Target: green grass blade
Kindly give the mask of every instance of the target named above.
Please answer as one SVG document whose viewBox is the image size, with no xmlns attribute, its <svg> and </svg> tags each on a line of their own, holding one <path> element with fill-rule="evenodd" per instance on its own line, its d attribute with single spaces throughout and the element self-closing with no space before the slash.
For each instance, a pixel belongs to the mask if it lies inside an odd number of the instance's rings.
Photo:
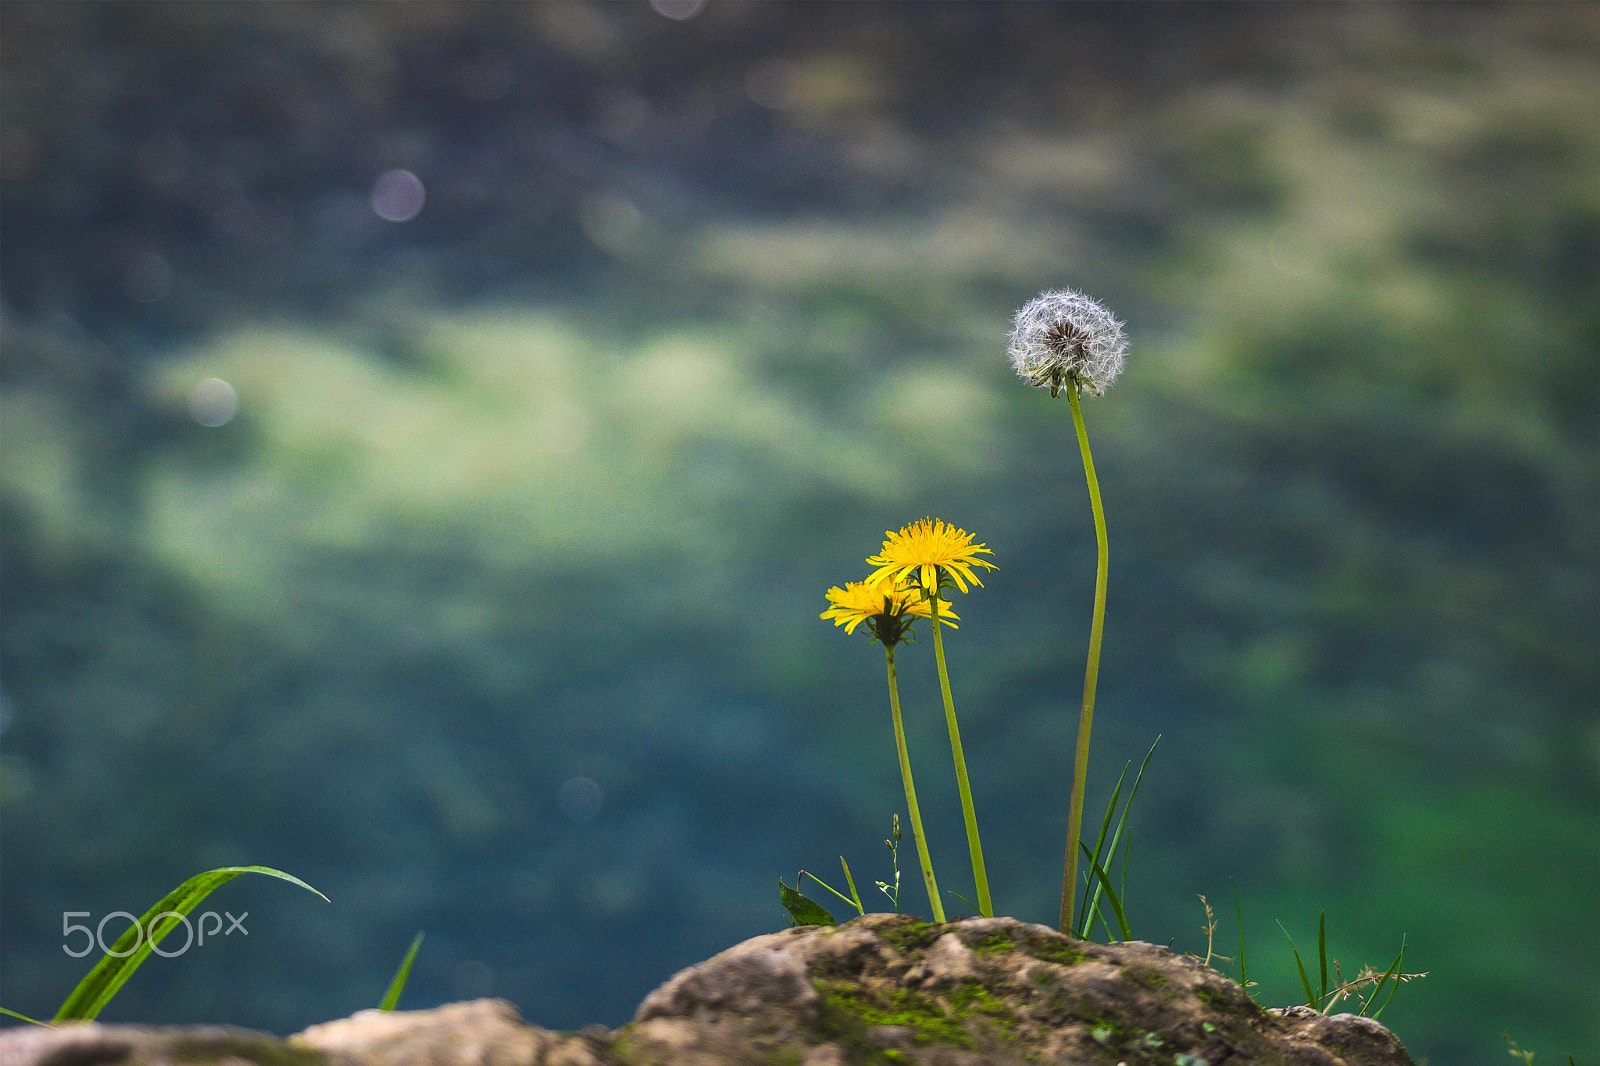
<svg viewBox="0 0 1600 1066">
<path fill-rule="evenodd" d="M 1123 841 L 1128 806 L 1124 804 L 1122 816 L 1119 820 L 1102 862 L 1102 856 L 1098 855 L 1094 857 L 1096 865 L 1106 872 L 1108 883 L 1110 867 L 1115 863 L 1118 847 Z M 1104 890 L 1098 883 L 1095 892 L 1098 900 Z M 1091 877 L 1093 877 L 1093 867 L 1091 867 Z M 1118 888 L 1119 894 L 1123 888 Z M 1133 799 L 1130 793 L 1129 800 Z"/>
<path fill-rule="evenodd" d="M 1079 937 L 1086 939 L 1090 937 L 1102 897 L 1102 890 L 1091 872 L 1085 871 L 1084 878 L 1089 891 L 1085 892 L 1078 923 Z M 1097 862 L 1105 854 L 1105 841 L 1117 808 L 1123 783 L 1129 765 L 1125 765 L 1111 796 L 1092 855 Z M 1112 850 L 1116 848 L 1116 841 L 1113 837 Z M 1087 850 L 1081 840 L 1079 845 Z"/>
<path fill-rule="evenodd" d="M 1306 1005 L 1318 1010 L 1318 1004 L 1306 970 L 1292 938 L 1279 920 L 1279 925 L 1289 940 L 1302 984 L 1306 997 Z"/>
<path fill-rule="evenodd" d="M 847 863 L 841 854 L 840 859 L 850 892 L 850 900 L 856 908 L 859 914 L 864 916 L 865 912 Z"/>
<path fill-rule="evenodd" d="M 1091 874 L 1085 873 L 1085 880 L 1091 890 L 1085 893 L 1076 927 L 1076 935 L 1085 940 L 1090 936 L 1101 896 L 1099 887 Z M 1116 812 L 1127 770 L 1131 764 L 1125 764 L 1110 797 L 1092 855 L 1097 859 L 1104 853 L 1105 840 Z M 1087 848 L 1080 839 L 1080 847 Z"/>
<path fill-rule="evenodd" d="M 424 933 L 419 931 L 414 938 L 377 1009 L 384 1011 L 393 1011 L 396 1007 L 408 980 L 414 960 L 424 939 Z"/>
<path fill-rule="evenodd" d="M 1390 991 L 1389 996 L 1384 1003 L 1372 1017 L 1376 1020 L 1396 993 L 1401 983 L 1399 976 L 1406 948 L 1406 939 L 1403 934 L 1402 941 L 1402 946 L 1398 955 L 1361 1008 L 1359 1013 L 1364 1015 L 1381 992 L 1385 984 L 1393 977 L 1394 984 Z"/>
<path fill-rule="evenodd" d="M 808 871 L 801 870 L 797 875 L 797 890 L 802 878 L 810 878 L 817 884 L 824 888 L 841 900 L 849 904 L 854 905 L 854 901 L 849 897 L 840 892 Z"/>
<path fill-rule="evenodd" d="M 1159 733 L 1143 760 L 1127 799 L 1113 842 L 1112 850 L 1114 854 L 1116 837 L 1123 837 L 1122 863 L 1119 887 L 1119 891 L 1125 898 L 1126 878 L 1129 854 L 1131 850 L 1131 829 L 1124 835 L 1124 828 L 1148 765 L 1161 739 Z"/>
<path fill-rule="evenodd" d="M 55 1029 L 53 1025 L 34 1019 L 15 1011 L 0 1006 L 0 1014 L 14 1018 L 33 1025 L 49 1029 Z"/>
<path fill-rule="evenodd" d="M 1143 760 L 1134 782 L 1128 801 L 1130 806 L 1137 793 L 1149 763 L 1163 735 L 1158 734 Z"/>
<path fill-rule="evenodd" d="M 1131 941 L 1133 937 L 1127 923 L 1122 903 L 1105 870 L 1093 855 L 1089 855 L 1092 873 L 1099 881 L 1110 904 L 1117 922 L 1119 938 L 1124 941 Z M 1088 853 L 1087 846 L 1080 842 L 1080 846 Z"/>
<path fill-rule="evenodd" d="M 1232 887 L 1236 906 L 1236 919 L 1239 929 L 1239 939 L 1240 943 L 1239 954 L 1240 985 L 1248 993 L 1249 987 L 1247 976 L 1245 950 L 1245 933 L 1241 906 L 1236 884 L 1230 877 L 1230 883 Z"/>
<path fill-rule="evenodd" d="M 1128 852 L 1131 848 L 1131 832 L 1127 832 L 1127 820 L 1142 779 L 1162 736 L 1158 735 L 1142 762 L 1110 841 L 1108 848 L 1104 842 L 1117 808 L 1120 794 L 1130 763 L 1125 765 L 1114 788 L 1091 859 L 1107 870 L 1114 864 L 1118 847 L 1122 846 L 1122 887 L 1125 891 Z M 1092 875 L 1086 875 L 1093 891 L 1085 894 L 1084 911 L 1079 923 L 1079 936 L 1087 939 L 1099 911 L 1103 889 Z"/>
<path fill-rule="evenodd" d="M 974 915 L 978 915 L 982 912 L 977 905 L 959 893 L 952 890 L 946 889 L 948 894 L 960 900 L 972 910 Z"/>
<path fill-rule="evenodd" d="M 243 873 L 256 873 L 284 880 L 302 887 L 327 901 L 327 897 L 308 884 L 289 874 L 264 866 L 223 867 L 204 872 L 188 879 L 149 909 L 135 926 L 131 926 L 113 945 L 112 952 L 101 959 L 71 993 L 56 1014 L 54 1021 L 93 1020 L 160 941 L 180 923 L 179 915 L 186 916 L 218 887 Z M 154 921 L 158 915 L 163 917 L 159 924 Z"/>
<path fill-rule="evenodd" d="M 797 925 L 837 925 L 836 919 L 827 910 L 795 889 L 787 886 L 780 877 L 780 901 L 792 917 Z"/>
<path fill-rule="evenodd" d="M 1326 1000 L 1328 995 L 1328 972 L 1325 928 L 1325 911 L 1319 915 L 1318 943 L 1320 971 L 1320 995 L 1318 1001 L 1319 1008 Z"/>
</svg>

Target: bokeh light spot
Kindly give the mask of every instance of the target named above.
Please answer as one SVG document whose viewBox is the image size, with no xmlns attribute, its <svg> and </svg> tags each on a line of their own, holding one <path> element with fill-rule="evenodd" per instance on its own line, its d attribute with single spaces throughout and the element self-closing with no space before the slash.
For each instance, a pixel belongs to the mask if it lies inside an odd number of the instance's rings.
<svg viewBox="0 0 1600 1066">
<path fill-rule="evenodd" d="M 619 194 L 604 194 L 587 198 L 579 207 L 579 222 L 585 233 L 596 246 L 620 258 L 626 257 L 633 249 L 644 222 L 643 214 L 631 200 Z"/>
<path fill-rule="evenodd" d="M 598 815 L 603 801 L 603 792 L 596 782 L 586 777 L 576 776 L 565 781 L 560 787 L 558 802 L 561 813 L 571 821 L 582 823 L 590 821 Z"/>
<path fill-rule="evenodd" d="M 457 964 L 452 970 L 451 981 L 458 994 L 473 999 L 485 997 L 492 993 L 496 984 L 494 971 L 483 962 L 475 959 L 467 959 Z"/>
<path fill-rule="evenodd" d="M 132 257 L 128 264 L 124 277 L 124 285 L 129 296 L 137 302 L 148 304 L 159 302 L 169 294 L 173 285 L 174 273 L 167 259 L 157 251 L 144 251 Z"/>
<path fill-rule="evenodd" d="M 651 0 L 651 7 L 658 13 L 670 19 L 682 21 L 694 18 L 700 11 L 704 5 L 704 0 Z"/>
<path fill-rule="evenodd" d="M 422 210 L 425 200 L 425 189 L 420 179 L 410 171 L 402 169 L 394 169 L 381 174 L 375 183 L 370 197 L 373 211 L 388 222 L 404 222 L 415 218 Z"/>
<path fill-rule="evenodd" d="M 774 57 L 754 63 L 746 75 L 745 88 L 750 99 L 760 106 L 774 110 L 784 110 L 792 106 L 797 98 L 799 85 L 799 71 L 794 63 L 785 59 Z"/>
<path fill-rule="evenodd" d="M 517 79 L 516 69 L 510 58 L 502 51 L 487 51 L 464 64 L 459 73 L 461 94 L 466 98 L 481 103 L 492 103 L 505 99 L 515 87 Z"/>
<path fill-rule="evenodd" d="M 203 426 L 216 427 L 226 424 L 234 417 L 238 407 L 237 393 L 229 383 L 219 378 L 207 378 L 196 386 L 190 397 L 190 412 L 195 421 Z"/>
</svg>

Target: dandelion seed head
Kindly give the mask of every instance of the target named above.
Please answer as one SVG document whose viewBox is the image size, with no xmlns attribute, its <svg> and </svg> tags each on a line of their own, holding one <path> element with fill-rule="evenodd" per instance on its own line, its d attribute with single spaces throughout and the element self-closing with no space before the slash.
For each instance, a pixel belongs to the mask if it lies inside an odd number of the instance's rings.
<svg viewBox="0 0 1600 1066">
<path fill-rule="evenodd" d="M 1064 385 L 1097 395 L 1103 395 L 1123 369 L 1128 345 L 1122 324 L 1104 306 L 1088 296 L 1072 290 L 1045 292 L 1017 311 L 1013 329 L 1008 335 L 1007 356 L 1019 375 L 1036 387 L 1049 387 L 1054 397 Z"/>
</svg>

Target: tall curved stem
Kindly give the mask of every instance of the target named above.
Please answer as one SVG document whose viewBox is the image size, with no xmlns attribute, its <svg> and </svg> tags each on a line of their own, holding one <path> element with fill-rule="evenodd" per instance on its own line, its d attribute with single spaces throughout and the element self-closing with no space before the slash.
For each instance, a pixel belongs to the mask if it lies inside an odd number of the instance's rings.
<svg viewBox="0 0 1600 1066">
<path fill-rule="evenodd" d="M 1076 387 L 1067 387 L 1067 392 L 1073 416 L 1091 501 L 1098 552 L 1094 607 L 1079 724 L 1069 815 L 1069 828 L 1064 869 L 1059 926 L 1063 933 L 1072 933 L 1085 785 L 1101 648 L 1108 568 L 1108 545 L 1101 498 Z"/>
</svg>

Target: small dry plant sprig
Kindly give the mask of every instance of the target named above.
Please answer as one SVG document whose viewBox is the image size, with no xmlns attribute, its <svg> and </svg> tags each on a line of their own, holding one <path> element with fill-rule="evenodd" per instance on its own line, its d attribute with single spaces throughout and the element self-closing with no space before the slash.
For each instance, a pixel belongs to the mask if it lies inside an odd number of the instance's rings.
<svg viewBox="0 0 1600 1066">
<path fill-rule="evenodd" d="M 1325 917 L 1325 913 L 1319 918 L 1317 958 L 1319 982 L 1315 987 L 1296 946 L 1286 931 L 1306 999 L 1305 1005 L 1327 1015 L 1344 999 L 1353 999 L 1357 1005 L 1357 1014 L 1378 1018 L 1402 984 L 1427 976 L 1427 972 L 1407 973 L 1400 969 L 1406 949 L 1404 939 L 1399 953 L 1386 971 L 1380 972 L 1370 965 L 1364 966 L 1351 980 L 1344 979 L 1340 962 L 1328 955 Z M 1206 956 L 1189 955 L 1208 966 L 1213 960 L 1232 961 L 1214 951 L 1214 938 L 1218 922 L 1206 897 L 1199 895 L 1207 919 L 1200 929 L 1207 937 Z M 1240 928 L 1239 984 L 1248 990 L 1257 983 L 1248 980 L 1245 961 L 1242 911 L 1235 891 L 1235 906 Z M 1386 987 L 1389 992 L 1380 1005 L 1377 1001 Z M 1333 973 L 1332 984 L 1329 978 L 1330 961 Z"/>
<path fill-rule="evenodd" d="M 1055 398 L 1064 388 L 1069 400 L 1089 491 L 1097 545 L 1097 566 L 1093 613 L 1076 749 L 1058 928 L 1064 933 L 1087 933 L 1073 928 L 1084 795 L 1102 637 L 1108 567 L 1107 539 L 1101 497 L 1079 401 L 1079 392 L 1102 395 L 1123 369 L 1128 345 L 1121 323 L 1102 305 L 1080 292 L 1066 290 L 1045 292 L 1018 310 L 1008 341 L 1008 358 L 1018 374 L 1035 387 L 1048 387 Z"/>
<path fill-rule="evenodd" d="M 1337 958 L 1332 960 L 1335 972 L 1335 986 L 1328 991 L 1328 999 L 1322 1006 L 1322 1013 L 1331 1014 L 1335 1005 L 1345 998 L 1353 998 L 1360 1001 L 1359 990 L 1370 987 L 1374 987 L 1391 978 L 1398 983 L 1402 983 L 1428 976 L 1428 972 L 1412 973 L 1379 974 L 1371 965 L 1365 965 L 1355 978 L 1348 981 L 1343 979 Z M 1363 1003 L 1361 1013 L 1365 1014 L 1367 1005 Z"/>
<path fill-rule="evenodd" d="M 1213 958 L 1223 961 L 1235 961 L 1229 957 L 1220 955 L 1214 951 L 1214 937 L 1218 922 L 1205 895 L 1199 895 L 1206 917 L 1206 922 L 1201 928 L 1207 938 L 1207 952 L 1202 964 L 1209 966 Z M 1240 932 L 1238 962 L 1240 986 L 1247 991 L 1258 983 L 1248 980 L 1243 927 L 1242 908 L 1235 888 L 1234 896 L 1235 900 L 1236 916 Z M 1191 953 L 1190 957 L 1200 959 Z"/>
<path fill-rule="evenodd" d="M 1287 930 L 1279 923 L 1289 941 L 1308 1006 L 1322 1013 L 1328 1013 L 1333 1006 L 1346 997 L 1357 999 L 1360 1015 L 1378 1018 L 1403 983 L 1426 976 L 1427 972 L 1407 974 L 1400 969 L 1406 950 L 1405 937 L 1398 954 L 1387 970 L 1380 974 L 1371 966 L 1365 966 L 1355 978 L 1345 982 L 1337 959 L 1333 959 L 1334 983 L 1330 988 L 1329 982 L 1325 919 L 1325 913 L 1319 917 L 1318 940 L 1319 985 L 1314 988 L 1297 948 Z M 1392 980 L 1388 995 L 1373 1012 L 1373 1005 Z M 1357 994 L 1359 989 L 1371 987 L 1372 991 L 1363 999 Z"/>
<path fill-rule="evenodd" d="M 1201 894 L 1198 897 L 1203 906 L 1206 918 L 1206 922 L 1202 925 L 1201 930 L 1207 937 L 1207 951 L 1202 963 L 1209 967 L 1213 958 L 1223 961 L 1234 961 L 1229 957 L 1214 952 L 1214 936 L 1218 922 L 1205 895 Z"/>
<path fill-rule="evenodd" d="M 876 886 L 890 901 L 895 913 L 899 913 L 899 900 L 901 884 L 901 873 L 898 863 L 898 844 L 902 836 L 898 814 L 894 814 L 892 822 L 892 836 L 883 842 L 890 853 L 894 878 L 893 885 L 883 881 L 875 881 Z"/>
<path fill-rule="evenodd" d="M 1519 1059 L 1527 1066 L 1533 1066 L 1535 1053 L 1521 1048 L 1507 1033 L 1503 1033 L 1502 1038 L 1509 1046 L 1509 1054 L 1513 1057 Z M 1567 1054 L 1569 1066 L 1576 1066 L 1574 1056 Z"/>
</svg>

